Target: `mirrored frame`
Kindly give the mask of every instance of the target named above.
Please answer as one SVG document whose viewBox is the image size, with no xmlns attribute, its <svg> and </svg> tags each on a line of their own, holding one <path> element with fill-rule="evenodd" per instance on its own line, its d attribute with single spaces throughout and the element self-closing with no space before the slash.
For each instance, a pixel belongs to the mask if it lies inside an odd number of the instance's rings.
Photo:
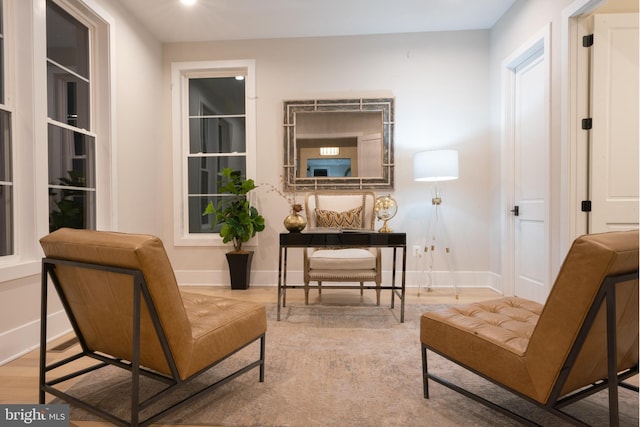
<svg viewBox="0 0 640 427">
<path fill-rule="evenodd" d="M 283 186 L 285 191 L 300 191 L 321 189 L 342 190 L 364 189 L 375 190 L 394 190 L 394 98 L 359 98 L 357 99 L 301 100 L 291 100 L 283 102 L 284 114 L 284 157 Z M 381 152 L 379 156 L 380 162 L 380 168 L 373 169 L 380 171 L 373 176 L 309 176 L 300 173 L 300 147 L 298 142 L 299 130 L 297 125 L 302 117 L 308 117 L 316 113 L 329 113 L 333 113 L 325 116 L 350 116 L 354 113 L 380 113 L 380 133 L 382 137 Z"/>
</svg>

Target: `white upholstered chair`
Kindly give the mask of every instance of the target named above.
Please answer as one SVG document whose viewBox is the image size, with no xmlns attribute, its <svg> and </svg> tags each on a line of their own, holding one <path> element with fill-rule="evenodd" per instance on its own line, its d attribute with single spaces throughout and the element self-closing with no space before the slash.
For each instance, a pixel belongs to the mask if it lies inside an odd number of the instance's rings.
<svg viewBox="0 0 640 427">
<path fill-rule="evenodd" d="M 380 248 L 339 248 L 333 249 L 305 248 L 304 253 L 304 268 L 305 302 L 308 305 L 309 282 L 317 281 L 320 295 L 322 282 L 359 282 L 361 295 L 363 295 L 364 282 L 376 282 L 376 303 L 380 305 L 381 267 L 381 259 Z M 312 228 L 374 229 L 375 218 L 374 207 L 376 196 L 373 191 L 316 191 L 305 194 L 305 210 L 307 218 L 307 227 Z"/>
</svg>

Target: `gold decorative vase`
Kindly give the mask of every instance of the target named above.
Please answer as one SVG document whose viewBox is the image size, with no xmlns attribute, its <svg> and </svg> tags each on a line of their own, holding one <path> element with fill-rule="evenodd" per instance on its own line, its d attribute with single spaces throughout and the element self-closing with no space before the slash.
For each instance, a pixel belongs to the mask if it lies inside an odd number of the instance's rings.
<svg viewBox="0 0 640 427">
<path fill-rule="evenodd" d="M 299 213 L 302 209 L 302 206 L 299 204 L 294 204 L 292 207 L 292 213 L 284 219 L 284 225 L 286 229 L 290 232 L 301 232 L 306 226 L 307 222 L 305 217 Z"/>
</svg>

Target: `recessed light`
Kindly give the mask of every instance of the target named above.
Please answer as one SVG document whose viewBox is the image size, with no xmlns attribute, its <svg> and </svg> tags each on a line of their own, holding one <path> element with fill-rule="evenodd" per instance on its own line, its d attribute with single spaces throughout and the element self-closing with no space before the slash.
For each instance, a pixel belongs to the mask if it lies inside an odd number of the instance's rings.
<svg viewBox="0 0 640 427">
<path fill-rule="evenodd" d="M 180 0 L 180 1 L 182 4 L 190 6 L 195 4 L 197 0 Z"/>
<path fill-rule="evenodd" d="M 340 149 L 339 151 L 339 147 L 320 147 L 320 155 L 323 156 L 332 156 L 339 155 Z"/>
</svg>

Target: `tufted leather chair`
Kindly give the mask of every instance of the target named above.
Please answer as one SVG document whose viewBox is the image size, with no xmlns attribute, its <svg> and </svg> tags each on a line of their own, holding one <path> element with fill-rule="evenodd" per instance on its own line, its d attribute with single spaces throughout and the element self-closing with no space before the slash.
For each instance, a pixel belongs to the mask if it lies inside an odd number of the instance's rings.
<svg viewBox="0 0 640 427">
<path fill-rule="evenodd" d="M 316 281 L 321 287 L 323 282 L 359 282 L 361 287 L 360 292 L 362 296 L 364 282 L 376 282 L 376 302 L 380 305 L 381 267 L 381 248 L 346 248 L 326 249 L 306 248 L 303 252 L 305 295 L 305 303 L 308 304 L 309 282 Z M 349 191 L 343 192 L 329 191 L 306 192 L 305 199 L 305 210 L 307 217 L 307 227 L 312 228 L 351 228 L 373 230 L 375 221 L 374 208 L 376 197 L 375 193 L 370 191 Z"/>
<path fill-rule="evenodd" d="M 587 235 L 576 239 L 567 255 L 545 305 L 517 297 L 508 297 L 480 303 L 450 307 L 422 314 L 420 334 L 423 355 L 424 397 L 429 398 L 428 379 L 448 385 L 446 381 L 429 372 L 427 366 L 427 350 L 433 351 L 560 416 L 574 422 L 560 407 L 578 391 L 587 389 L 597 383 L 602 388 L 609 384 L 609 393 L 617 393 L 617 383 L 638 372 L 638 230 Z M 608 347 L 606 339 L 615 333 L 617 340 Z M 607 333 L 607 315 L 614 316 L 609 326 L 613 332 Z M 468 391 L 463 394 L 487 404 Z M 608 370 L 608 357 L 617 362 Z"/>
<path fill-rule="evenodd" d="M 204 372 L 240 349 L 255 341 L 260 340 L 260 359 L 240 370 L 240 373 L 259 366 L 261 382 L 264 376 L 264 342 L 266 330 L 266 313 L 264 305 L 242 300 L 209 296 L 180 290 L 161 240 L 154 236 L 85 230 L 61 229 L 41 238 L 41 245 L 44 251 L 42 287 L 43 293 L 43 333 L 41 337 L 41 364 L 40 403 L 44 403 L 44 393 L 48 392 L 64 399 L 69 397 L 52 386 L 56 383 L 46 380 L 46 323 L 48 278 L 53 282 L 82 347 L 80 355 L 100 360 L 132 371 L 132 384 L 138 385 L 137 372 L 160 380 L 170 386 L 162 393 L 167 393 Z M 126 421 L 115 419 L 93 406 L 81 406 L 113 422 L 135 425 L 139 423 L 137 393 L 132 392 L 132 418 Z M 145 422 L 140 421 L 140 425 L 151 423 L 155 418 L 151 417 Z M 206 387 L 212 390 L 216 384 Z"/>
</svg>

